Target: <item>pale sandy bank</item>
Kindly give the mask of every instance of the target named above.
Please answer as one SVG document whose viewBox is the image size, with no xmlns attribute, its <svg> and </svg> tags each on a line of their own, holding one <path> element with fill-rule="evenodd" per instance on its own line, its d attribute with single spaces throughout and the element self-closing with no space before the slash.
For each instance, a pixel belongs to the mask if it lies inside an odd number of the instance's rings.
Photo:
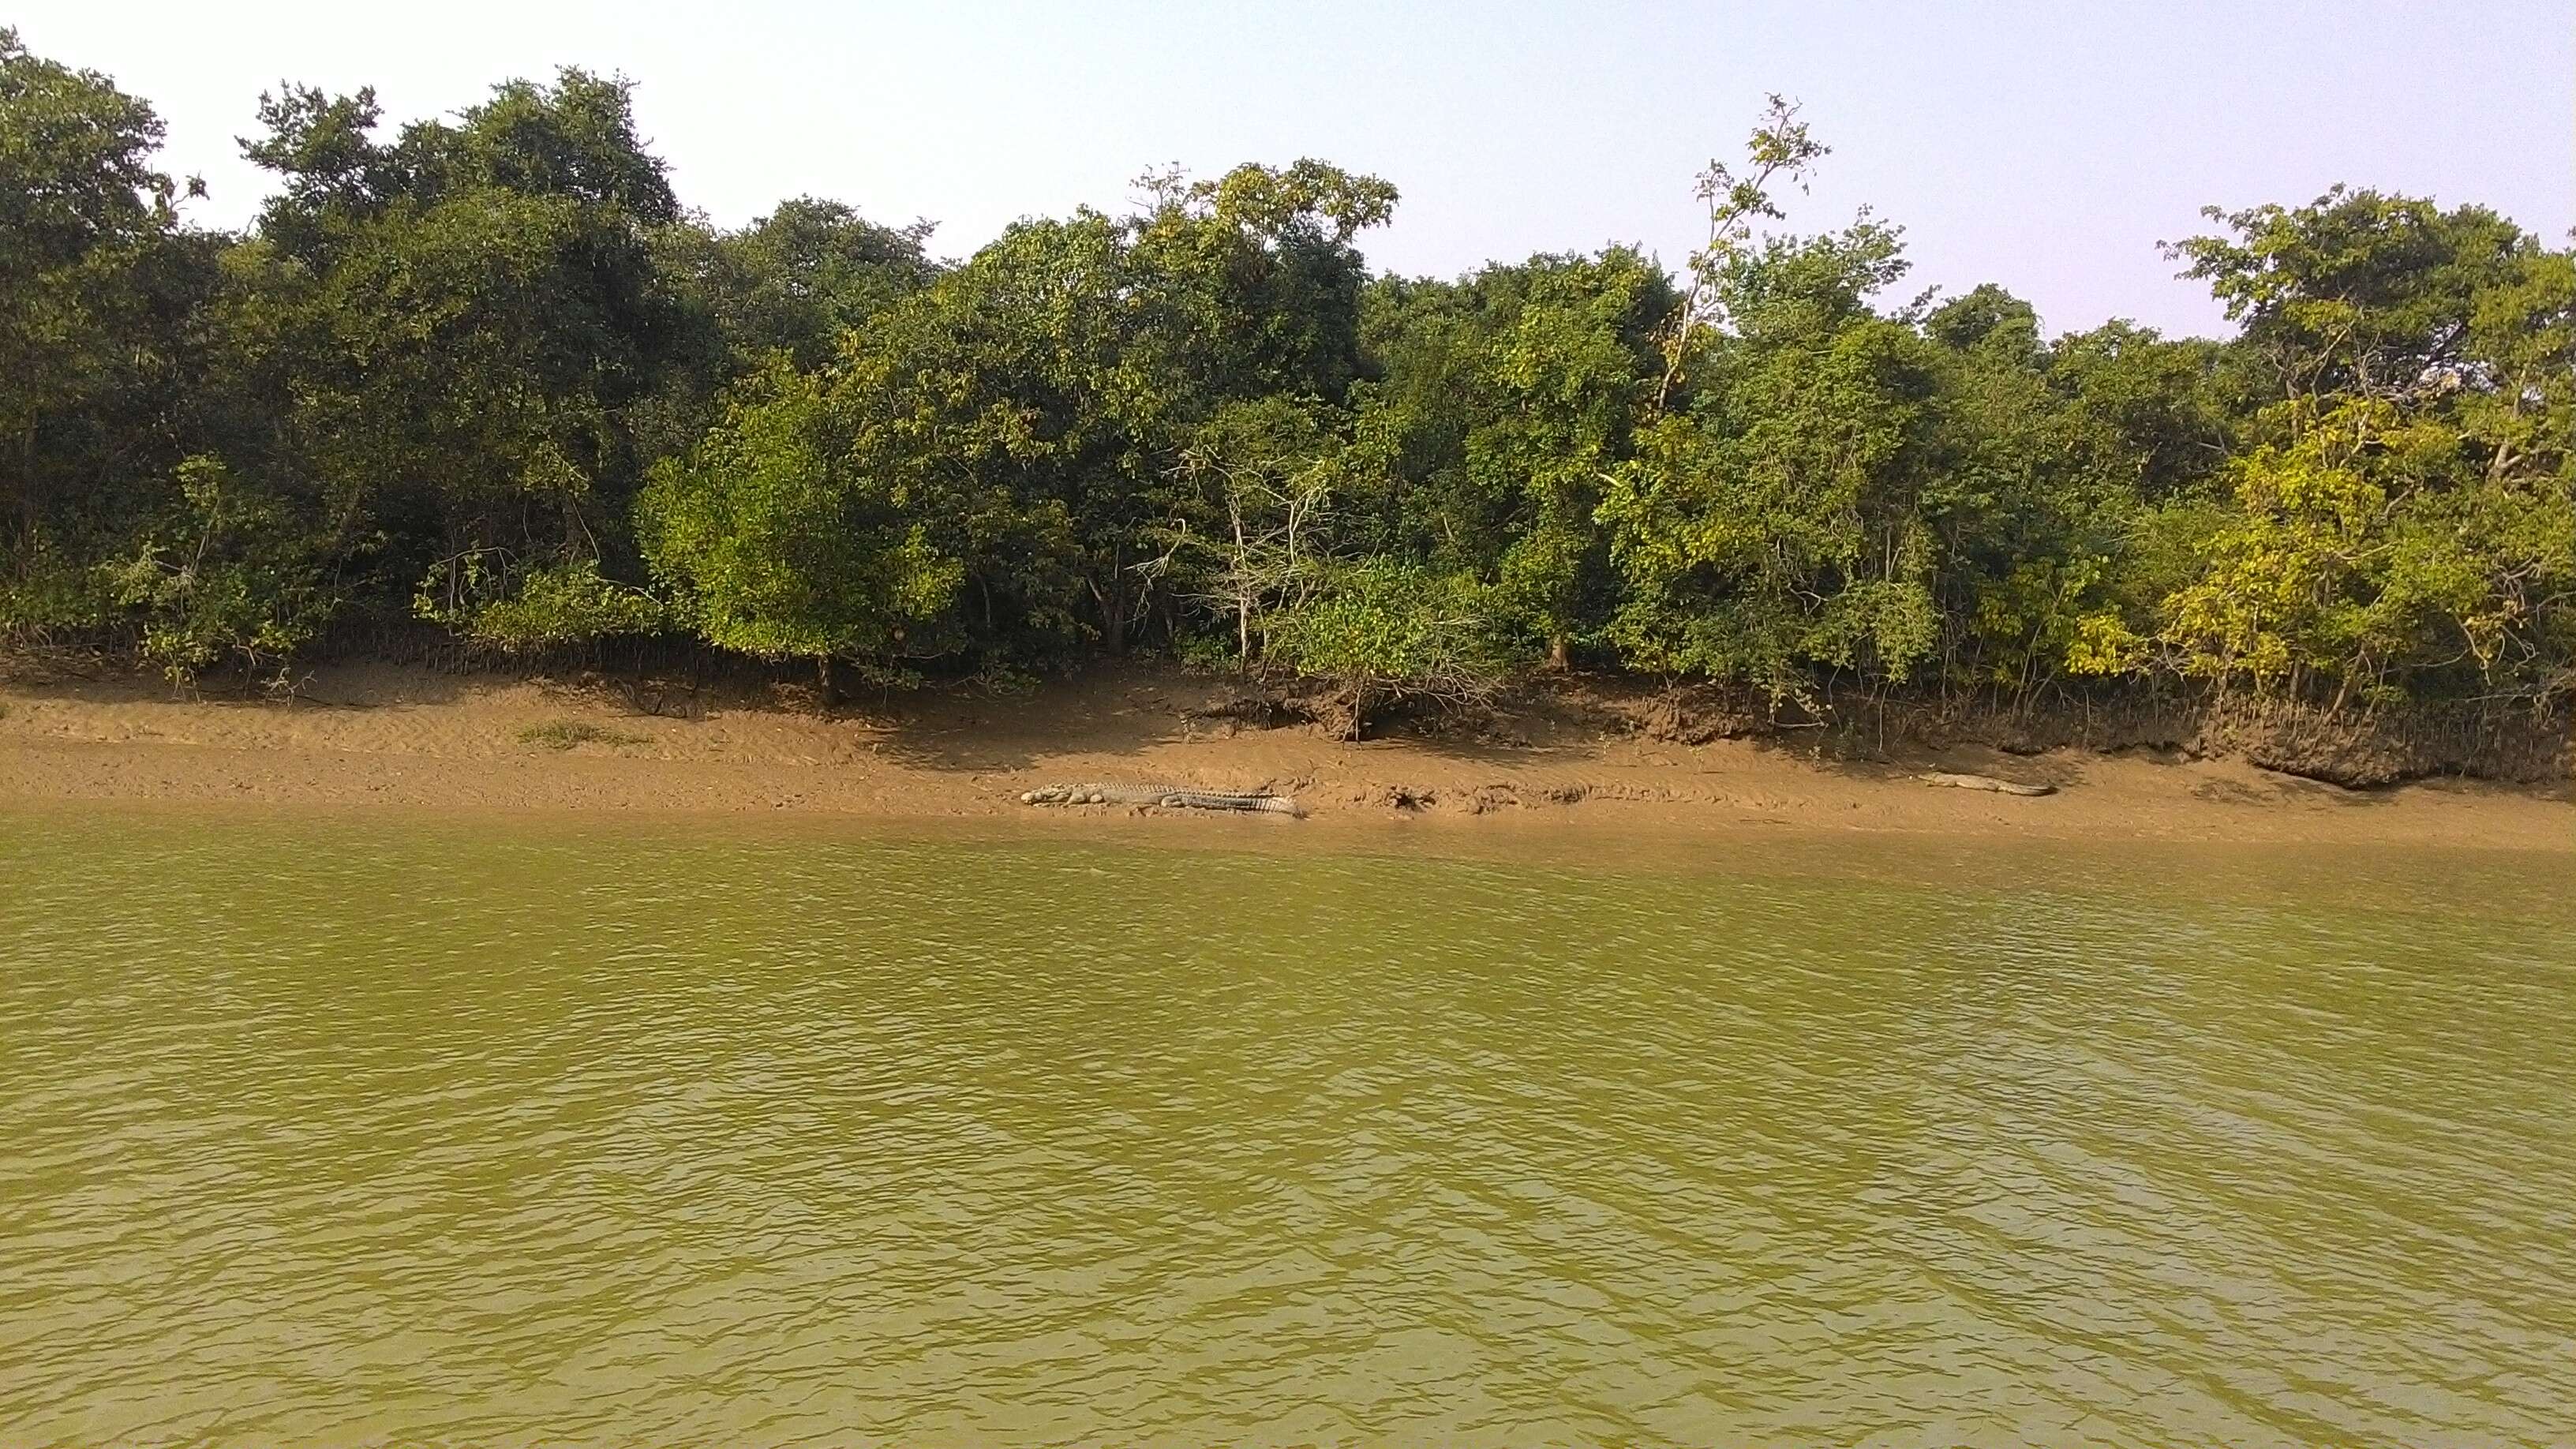
<svg viewBox="0 0 2576 1449">
<path fill-rule="evenodd" d="M 2073 840 L 2146 839 L 2370 845 L 2480 846 L 2576 853 L 2576 791 L 2441 781 L 2356 793 L 2235 762 L 2064 751 L 2022 758 L 1971 748 L 1861 762 L 1820 759 L 1772 741 L 1663 742 L 1538 709 L 1477 737 L 1333 742 L 1306 728 L 1256 729 L 1193 715 L 1224 695 L 1222 683 L 1153 670 L 1106 671 L 1010 697 L 947 693 L 859 701 L 827 718 L 776 700 L 601 682 L 561 683 L 377 667 L 324 670 L 297 702 L 178 696 L 155 679 L 62 677 L 0 686 L 0 802 L 227 801 L 336 806 L 372 803 L 464 811 L 808 812 L 819 816 L 970 819 L 1028 815 L 1017 792 L 1056 780 L 1134 781 L 1293 792 L 1310 820 L 1205 821 L 1206 829 L 1314 830 L 1318 838 L 1581 824 L 1658 835 L 1799 828 Z M 2035 800 L 1926 786 L 1924 770 L 1976 771 L 2060 788 Z"/>
</svg>

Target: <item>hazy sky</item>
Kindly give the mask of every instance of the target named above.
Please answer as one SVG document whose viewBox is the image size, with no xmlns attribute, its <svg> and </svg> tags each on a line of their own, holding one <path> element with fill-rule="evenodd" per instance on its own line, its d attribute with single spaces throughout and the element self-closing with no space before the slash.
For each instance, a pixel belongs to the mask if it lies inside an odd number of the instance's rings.
<svg viewBox="0 0 2576 1449">
<path fill-rule="evenodd" d="M 2053 330 L 2124 315 L 2173 330 L 2217 331 L 2218 312 L 2155 248 L 2198 227 L 2198 206 L 2305 201 L 2337 180 L 2492 205 L 2559 245 L 2576 222 L 2576 9 L 2562 0 L 2035 3 L 1536 4 L 1152 3 L 619 3 L 183 4 L 141 0 L 16 0 L 9 19 L 38 54 L 104 70 L 157 105 L 171 127 L 166 169 L 205 174 L 214 191 L 199 220 L 234 225 L 252 214 L 265 179 L 236 155 L 258 92 L 284 78 L 342 91 L 373 84 L 390 121 L 454 111 L 501 78 L 576 64 L 634 78 L 640 121 L 687 203 L 734 225 L 799 192 L 845 199 L 881 221 L 938 220 L 937 251 L 962 256 L 1017 216 L 1123 205 L 1144 168 L 1175 161 L 1197 173 L 1311 155 L 1390 178 L 1404 193 L 1396 224 L 1364 242 L 1379 267 L 1447 275 L 1491 259 L 1634 240 L 1677 265 L 1697 237 L 1691 178 L 1712 154 L 1735 155 L 1766 91 L 1789 93 L 1835 153 L 1791 222 L 1809 230 L 1842 224 L 1863 201 L 1906 229 L 1917 287 L 1999 281 L 2034 301 Z"/>
</svg>

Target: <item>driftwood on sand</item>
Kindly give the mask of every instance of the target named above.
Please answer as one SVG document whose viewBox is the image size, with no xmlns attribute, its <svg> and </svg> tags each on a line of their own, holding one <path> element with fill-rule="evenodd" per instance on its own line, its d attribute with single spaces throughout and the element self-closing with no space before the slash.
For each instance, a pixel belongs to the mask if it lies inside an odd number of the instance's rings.
<svg viewBox="0 0 2576 1449">
<path fill-rule="evenodd" d="M 1926 782 L 1935 785 L 2029 797 L 2047 796 L 2056 792 L 2055 785 L 2039 784 L 2025 784 L 1982 775 L 1958 773 L 1932 772 L 1920 776 Z"/>
</svg>

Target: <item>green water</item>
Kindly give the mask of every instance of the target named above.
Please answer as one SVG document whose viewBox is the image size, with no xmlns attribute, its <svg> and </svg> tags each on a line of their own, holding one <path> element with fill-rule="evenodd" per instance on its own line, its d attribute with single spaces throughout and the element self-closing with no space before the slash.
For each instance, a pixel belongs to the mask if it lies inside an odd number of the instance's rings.
<svg viewBox="0 0 2576 1449">
<path fill-rule="evenodd" d="M 894 842 L 809 833 L 70 815 L 0 817 L 0 1444 L 1163 1443 L 2546 1444 L 2576 1429 L 2576 926 L 2563 859 L 1973 850 L 1857 841 L 1649 851 L 1615 866 L 1182 851 L 1165 839 Z"/>
</svg>

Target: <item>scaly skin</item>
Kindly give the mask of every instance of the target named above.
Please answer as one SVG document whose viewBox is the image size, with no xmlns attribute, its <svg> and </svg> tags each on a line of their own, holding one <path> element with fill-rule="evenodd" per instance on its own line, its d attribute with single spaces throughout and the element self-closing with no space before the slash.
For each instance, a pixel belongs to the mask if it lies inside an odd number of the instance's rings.
<svg viewBox="0 0 2576 1449">
<path fill-rule="evenodd" d="M 1026 804 L 1123 804 L 1170 808 L 1272 812 L 1299 816 L 1304 814 L 1291 797 L 1262 794 L 1213 791 L 1174 785 L 1137 786 L 1093 782 L 1045 786 L 1022 793 L 1018 798 Z"/>
<path fill-rule="evenodd" d="M 1929 773 L 1921 776 L 1927 783 L 1965 789 L 1987 791 L 2017 796 L 2039 797 L 2055 793 L 2056 786 L 2023 784 L 1980 775 L 1952 773 Z"/>
</svg>

